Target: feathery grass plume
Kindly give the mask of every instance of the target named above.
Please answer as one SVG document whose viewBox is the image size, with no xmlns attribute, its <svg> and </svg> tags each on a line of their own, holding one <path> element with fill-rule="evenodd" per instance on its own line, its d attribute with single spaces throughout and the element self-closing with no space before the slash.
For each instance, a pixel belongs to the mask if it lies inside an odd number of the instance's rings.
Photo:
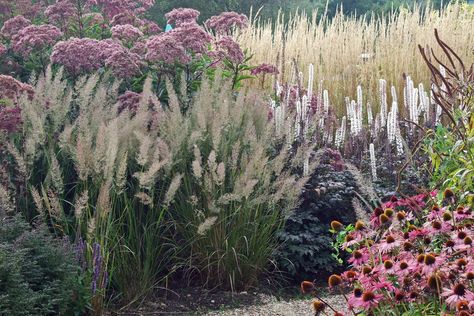
<svg viewBox="0 0 474 316">
<path fill-rule="evenodd" d="M 115 184 L 118 195 L 119 194 L 123 193 L 125 189 L 127 181 L 127 176 L 128 156 L 128 152 L 125 152 L 122 158 L 121 158 L 116 171 L 115 180 Z"/>
<path fill-rule="evenodd" d="M 13 157 L 16 163 L 17 169 L 21 176 L 25 178 L 29 177 L 28 176 L 28 172 L 27 165 L 21 154 L 17 149 L 17 148 L 10 143 L 11 142 L 6 142 L 6 147 L 8 151 Z"/>
<path fill-rule="evenodd" d="M 51 162 L 49 170 L 50 171 L 51 179 L 51 185 L 56 189 L 58 194 L 62 194 L 64 190 L 63 176 L 62 175 L 61 168 L 55 154 L 52 152 L 50 152 L 50 156 Z"/>
<path fill-rule="evenodd" d="M 0 216 L 4 216 L 14 211 L 14 203 L 10 193 L 4 185 L 0 184 Z"/>
<path fill-rule="evenodd" d="M 74 204 L 74 213 L 76 221 L 81 222 L 82 220 L 83 212 L 88 206 L 89 194 L 88 190 L 84 190 L 81 194 L 76 197 L 76 200 Z"/>
<path fill-rule="evenodd" d="M 182 174 L 177 174 L 172 180 L 166 193 L 163 202 L 165 206 L 169 206 L 173 199 L 174 199 L 175 195 L 181 184 L 181 183 L 183 176 Z"/>
<path fill-rule="evenodd" d="M 35 187 L 31 187 L 31 189 L 30 189 L 34 204 L 35 204 L 36 210 L 39 214 L 43 216 L 45 215 L 44 211 L 44 207 L 43 198 Z"/>
<path fill-rule="evenodd" d="M 143 192 L 139 192 L 134 196 L 144 205 L 148 205 L 152 206 L 153 204 L 153 198 L 148 195 L 147 193 Z"/>
<path fill-rule="evenodd" d="M 100 188 L 98 197 L 97 198 L 97 204 L 96 206 L 99 213 L 100 218 L 102 219 L 106 218 L 111 210 L 111 203 L 110 196 L 111 182 L 106 181 Z"/>
<path fill-rule="evenodd" d="M 46 206 L 46 208 L 49 214 L 57 223 L 61 224 L 63 214 L 61 204 L 58 197 L 57 193 L 51 190 L 49 190 L 46 192 L 43 191 L 44 201 L 47 201 Z"/>
<path fill-rule="evenodd" d="M 97 131 L 97 134 L 95 138 L 94 150 L 93 157 L 95 158 L 93 162 L 94 174 L 102 174 L 105 169 L 106 154 L 107 144 L 106 134 L 107 128 L 105 122 L 101 122 Z"/>
<path fill-rule="evenodd" d="M 137 163 L 142 167 L 147 165 L 150 157 L 149 158 L 150 149 L 152 144 L 152 140 L 146 135 L 140 131 L 135 131 L 135 135 L 140 144 L 136 159 Z"/>
<path fill-rule="evenodd" d="M 212 216 L 207 218 L 198 226 L 197 233 L 198 235 L 203 236 L 208 232 L 215 223 L 217 221 L 218 217 L 216 216 Z"/>
<path fill-rule="evenodd" d="M 193 162 L 192 163 L 192 168 L 194 176 L 198 179 L 200 179 L 202 176 L 203 171 L 201 165 L 201 154 L 198 146 L 194 145 L 194 156 L 195 158 Z"/>
</svg>

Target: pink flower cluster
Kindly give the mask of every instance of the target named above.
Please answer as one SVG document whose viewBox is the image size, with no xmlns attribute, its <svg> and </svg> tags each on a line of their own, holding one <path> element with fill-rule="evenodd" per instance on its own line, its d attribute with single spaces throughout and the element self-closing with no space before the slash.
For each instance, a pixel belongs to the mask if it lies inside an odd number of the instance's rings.
<svg viewBox="0 0 474 316">
<path fill-rule="evenodd" d="M 200 12 L 193 9 L 187 8 L 177 8 L 164 15 L 168 22 L 168 24 L 173 24 L 176 26 L 174 27 L 179 27 L 184 24 L 191 23 L 196 23 L 198 16 L 199 18 Z"/>
<path fill-rule="evenodd" d="M 18 100 L 21 95 L 26 93 L 30 99 L 34 93 L 33 87 L 29 85 L 21 82 L 10 76 L 6 75 L 0 75 L 0 99 L 6 99 L 10 100 L 13 104 L 17 104 Z"/>
<path fill-rule="evenodd" d="M 143 33 L 137 28 L 132 25 L 128 24 L 123 24 L 125 25 L 117 25 L 112 27 L 111 30 L 112 34 L 112 38 L 117 39 L 125 43 L 132 43 L 136 41 L 140 38 L 143 37 Z"/>
<path fill-rule="evenodd" d="M 45 24 L 43 25 L 31 25 L 23 28 L 16 34 L 12 37 L 12 48 L 15 52 L 20 54 L 24 56 L 28 56 L 33 50 L 41 50 L 46 47 L 54 45 L 63 34 L 57 27 L 49 24 Z"/>
<path fill-rule="evenodd" d="M 47 7 L 44 13 L 47 18 L 49 22 L 56 25 L 65 27 L 67 22 L 72 19 L 77 15 L 77 9 L 75 5 L 69 0 L 59 0 L 55 3 Z"/>
<path fill-rule="evenodd" d="M 122 113 L 123 111 L 127 110 L 132 113 L 135 113 L 138 108 L 140 102 L 141 96 L 141 94 L 130 91 L 126 91 L 126 92 L 119 96 L 117 102 L 118 113 Z"/>
<path fill-rule="evenodd" d="M 101 11 L 105 14 L 108 19 L 112 19 L 116 15 L 125 13 L 138 14 L 144 13 L 144 12 L 152 7 L 154 3 L 154 0 L 88 0 L 88 5 L 91 6 L 100 7 Z"/>
<path fill-rule="evenodd" d="M 0 32 L 3 37 L 7 39 L 11 39 L 13 35 L 17 34 L 20 30 L 30 25 L 31 25 L 31 21 L 27 19 L 23 16 L 19 15 L 5 21 L 3 26 Z"/>
<path fill-rule="evenodd" d="M 224 12 L 219 15 L 212 17 L 205 22 L 205 24 L 208 28 L 213 29 L 219 34 L 227 34 L 235 28 L 244 28 L 248 26 L 249 20 L 244 14 L 240 14 L 235 12 Z"/>
<path fill-rule="evenodd" d="M 138 54 L 132 52 L 114 40 L 108 39 L 100 41 L 94 39 L 82 38 L 84 39 L 73 38 L 57 43 L 53 48 L 51 59 L 52 62 L 64 66 L 70 74 L 77 75 L 93 71 L 105 66 L 112 70 L 114 74 L 123 78 L 129 78 L 139 73 L 140 69 L 142 65 L 141 58 Z"/>
<path fill-rule="evenodd" d="M 140 55 L 131 52 L 127 49 L 123 48 L 123 49 L 113 51 L 110 56 L 105 59 L 105 66 L 112 71 L 113 74 L 119 78 L 130 78 L 135 76 L 139 74 L 143 65 Z"/>
<path fill-rule="evenodd" d="M 369 223 L 357 222 L 354 230 L 347 235 L 343 248 L 352 252 L 350 260 L 352 267 L 340 276 L 334 275 L 329 280 L 330 287 L 344 291 L 344 287 L 352 289 L 352 293 L 348 298 L 348 308 L 355 313 L 360 311 L 385 314 L 385 311 L 396 309 L 404 310 L 439 305 L 439 310 L 433 310 L 433 315 L 442 313 L 443 305 L 457 315 L 472 315 L 474 311 L 474 216 L 471 206 L 457 205 L 454 193 L 448 189 L 438 201 L 439 205 L 435 203 L 435 193 L 399 200 L 395 198 L 381 207 L 375 209 Z M 333 222 L 332 229 L 343 228 L 339 222 Z"/>
<path fill-rule="evenodd" d="M 178 27 L 169 32 L 159 34 L 150 38 L 146 43 L 147 49 L 146 59 L 152 62 L 161 62 L 169 64 L 178 63 L 186 64 L 190 62 L 193 56 L 205 53 L 213 38 L 200 26 L 193 22 L 189 23 L 183 23 Z"/>
<path fill-rule="evenodd" d="M 69 72 L 74 75 L 77 75 L 83 72 L 88 72 L 96 70 L 100 68 L 102 64 L 98 49 L 99 41 L 94 39 L 84 38 L 81 39 L 77 38 L 71 38 L 68 40 L 59 42 L 53 47 L 53 51 L 51 55 L 51 62 L 62 65 Z"/>
<path fill-rule="evenodd" d="M 256 67 L 251 70 L 251 74 L 255 76 L 261 74 L 265 75 L 266 74 L 278 74 L 279 72 L 278 68 L 274 65 L 264 63 Z"/>
<path fill-rule="evenodd" d="M 21 114 L 21 110 L 18 106 L 12 107 L 8 107 L 0 105 L 0 131 L 4 131 L 8 133 L 13 133 L 17 132 L 20 128 L 22 123 Z"/>
<path fill-rule="evenodd" d="M 219 39 L 216 44 L 217 48 L 217 56 L 219 56 L 227 59 L 233 63 L 238 64 L 242 63 L 245 57 L 243 52 L 239 44 L 235 42 L 233 38 L 229 36 L 224 36 Z"/>
<path fill-rule="evenodd" d="M 170 32 L 166 32 L 168 33 L 163 33 L 150 37 L 146 43 L 147 52 L 145 57 L 148 61 L 153 62 L 159 62 L 167 64 L 172 64 L 177 63 L 188 64 L 191 60 L 190 56 L 186 54 L 186 50 L 182 44 L 176 41 L 175 36 Z"/>
</svg>

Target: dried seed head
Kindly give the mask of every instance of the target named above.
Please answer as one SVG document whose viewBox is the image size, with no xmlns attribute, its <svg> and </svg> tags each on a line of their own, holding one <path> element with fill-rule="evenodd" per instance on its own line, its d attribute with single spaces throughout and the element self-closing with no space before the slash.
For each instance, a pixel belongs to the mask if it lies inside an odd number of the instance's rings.
<svg viewBox="0 0 474 316">
<path fill-rule="evenodd" d="M 332 221 L 330 225 L 331 225 L 332 230 L 337 231 L 341 231 L 343 228 L 343 224 L 338 221 L 334 221 L 336 220 Z"/>
<path fill-rule="evenodd" d="M 404 270 L 408 268 L 408 263 L 404 261 L 402 261 L 399 266 L 401 270 Z"/>
<path fill-rule="evenodd" d="M 426 255 L 425 256 L 424 261 L 425 265 L 434 265 L 432 264 L 436 263 L 436 257 L 432 254 L 428 254 Z"/>
<path fill-rule="evenodd" d="M 471 237 L 468 236 L 463 239 L 465 240 L 463 240 L 465 245 L 472 245 L 472 241 L 473 242 Z"/>
<path fill-rule="evenodd" d="M 323 312 L 326 306 L 324 303 L 318 300 L 314 301 L 313 300 L 312 306 L 313 304 L 313 309 L 314 309 L 316 313 L 320 313 Z"/>
<path fill-rule="evenodd" d="M 354 240 L 354 237 L 353 236 L 349 234 L 349 235 L 346 236 L 345 239 L 346 242 L 349 242 Z"/>
<path fill-rule="evenodd" d="M 358 259 L 362 258 L 363 254 L 358 250 L 355 250 L 353 253 L 353 257 L 356 259 Z"/>
<path fill-rule="evenodd" d="M 474 272 L 468 272 L 466 275 L 466 279 L 470 281 L 474 280 Z"/>
<path fill-rule="evenodd" d="M 442 228 L 442 224 L 438 221 L 434 221 L 433 223 L 432 221 L 432 227 L 437 230 L 441 229 Z"/>
<path fill-rule="evenodd" d="M 469 309 L 469 302 L 466 300 L 461 300 L 456 303 L 456 310 L 459 311 L 468 311 Z"/>
<path fill-rule="evenodd" d="M 466 289 L 464 285 L 460 283 L 456 285 L 453 289 L 454 294 L 458 295 L 459 296 L 464 296 L 466 292 Z"/>
<path fill-rule="evenodd" d="M 413 248 L 413 244 L 409 242 L 404 242 L 403 247 L 404 250 L 407 251 L 411 250 Z"/>
<path fill-rule="evenodd" d="M 334 274 L 330 276 L 328 280 L 328 283 L 330 287 L 334 287 L 339 286 L 342 282 L 341 276 Z"/>
<path fill-rule="evenodd" d="M 395 242 L 395 238 L 391 235 L 387 235 L 386 238 L 386 242 L 390 244 Z"/>
<path fill-rule="evenodd" d="M 452 220 L 452 216 L 450 212 L 448 211 L 447 211 L 443 213 L 442 217 L 445 222 Z"/>
<path fill-rule="evenodd" d="M 452 190 L 448 188 L 448 189 L 445 190 L 443 194 L 444 199 L 449 199 L 453 197 L 454 197 L 454 193 L 453 190 Z"/>
<path fill-rule="evenodd" d="M 364 266 L 362 270 L 363 274 L 364 274 L 366 275 L 371 273 L 372 272 L 372 268 L 368 266 Z"/>
<path fill-rule="evenodd" d="M 387 223 L 389 221 L 389 217 L 385 214 L 381 214 L 379 217 L 380 222 L 383 224 Z"/>
<path fill-rule="evenodd" d="M 390 260 L 386 260 L 384 263 L 385 270 L 386 268 L 387 270 L 392 268 L 393 266 L 393 262 Z"/>
<path fill-rule="evenodd" d="M 303 281 L 301 284 L 301 290 L 303 294 L 307 294 L 313 292 L 313 291 L 315 288 L 313 282 L 307 281 Z"/>
<path fill-rule="evenodd" d="M 360 231 L 364 229 L 365 229 L 365 226 L 364 222 L 363 222 L 359 220 L 358 220 L 355 225 L 355 230 Z"/>
<path fill-rule="evenodd" d="M 353 292 L 354 296 L 358 298 L 362 296 L 363 292 L 362 289 L 358 288 L 355 288 Z"/>
<path fill-rule="evenodd" d="M 425 255 L 423 254 L 421 254 L 417 256 L 417 262 L 419 263 L 423 263 L 425 259 Z"/>
<path fill-rule="evenodd" d="M 441 281 L 440 277 L 434 274 L 433 273 L 428 279 L 427 283 L 428 287 L 434 290 L 438 290 L 441 289 Z"/>
<path fill-rule="evenodd" d="M 403 211 L 401 211 L 397 213 L 397 216 L 396 216 L 399 221 L 403 221 L 401 220 L 405 219 L 406 215 L 407 214 Z"/>
<path fill-rule="evenodd" d="M 392 217 L 394 213 L 393 209 L 391 208 L 387 208 L 386 210 L 385 208 L 384 214 L 389 217 Z"/>
<path fill-rule="evenodd" d="M 462 269 L 469 263 L 465 260 L 467 259 L 462 258 L 460 260 L 459 258 L 456 262 L 457 265 L 459 269 Z"/>
<path fill-rule="evenodd" d="M 370 291 L 368 291 L 364 293 L 363 292 L 362 299 L 364 302 L 369 302 L 375 300 L 376 297 L 374 293 Z"/>
<path fill-rule="evenodd" d="M 449 248 L 451 248 L 455 246 L 455 242 L 451 240 L 447 240 L 449 241 L 446 241 L 445 246 Z"/>
<path fill-rule="evenodd" d="M 462 231 L 459 231 L 457 235 L 459 239 L 464 240 L 467 236 L 466 232 Z"/>
</svg>

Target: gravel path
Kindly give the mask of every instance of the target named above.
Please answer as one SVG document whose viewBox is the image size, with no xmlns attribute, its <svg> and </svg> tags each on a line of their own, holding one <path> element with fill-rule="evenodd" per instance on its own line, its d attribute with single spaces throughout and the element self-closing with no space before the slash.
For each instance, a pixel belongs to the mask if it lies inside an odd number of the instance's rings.
<svg viewBox="0 0 474 316">
<path fill-rule="evenodd" d="M 279 300 L 273 296 L 262 294 L 258 294 L 260 297 L 260 304 L 241 307 L 234 309 L 228 309 L 220 311 L 207 312 L 202 316 L 297 316 L 313 316 L 314 314 L 311 305 L 312 300 L 308 299 L 297 299 L 285 301 Z M 346 315 L 349 314 L 345 307 L 345 302 L 343 297 L 339 295 L 331 295 L 321 298 L 339 311 Z"/>
</svg>

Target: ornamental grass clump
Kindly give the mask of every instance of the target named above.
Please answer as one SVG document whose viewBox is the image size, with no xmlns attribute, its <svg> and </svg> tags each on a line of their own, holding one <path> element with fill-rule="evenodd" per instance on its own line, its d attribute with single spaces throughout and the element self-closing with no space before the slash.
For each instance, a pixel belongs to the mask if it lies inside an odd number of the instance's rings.
<svg viewBox="0 0 474 316">
<path fill-rule="evenodd" d="M 175 100 L 173 106 L 163 121 L 159 121 L 158 126 L 170 147 L 171 156 L 181 175 L 179 188 L 176 192 L 176 197 L 171 203 L 173 222 L 177 230 L 176 241 L 184 251 L 180 269 L 189 282 L 195 284 L 197 280 L 211 287 L 217 286 L 234 290 L 244 289 L 257 284 L 262 275 L 268 268 L 274 250 L 277 245 L 277 231 L 297 204 L 302 187 L 308 178 L 297 174 L 294 168 L 302 168 L 306 157 L 311 151 L 311 147 L 301 147 L 295 152 L 288 147 L 278 145 L 286 142 L 285 138 L 276 135 L 273 125 L 268 121 L 264 101 L 252 94 L 239 93 L 235 99 L 232 95 L 232 81 L 225 80 L 212 83 L 205 81 L 200 92 L 195 97 L 187 114 L 181 114 Z M 308 166 L 309 173 L 315 168 L 312 161 Z"/>
<path fill-rule="evenodd" d="M 474 217 L 472 206 L 457 204 L 456 199 L 448 200 L 443 197 L 443 192 L 432 192 L 385 203 L 373 213 L 369 223 L 365 223 L 362 229 L 350 231 L 351 240 L 343 244 L 342 248 L 351 254 L 350 269 L 339 275 L 334 275 L 329 278 L 329 286 L 334 290 L 343 292 L 352 291 L 347 296 L 347 307 L 351 314 L 381 314 L 404 315 L 409 310 L 422 315 L 440 315 L 444 313 L 467 314 L 474 312 L 474 264 L 473 225 Z M 406 216 L 402 218 L 392 217 L 385 221 L 381 221 L 380 217 L 387 214 L 387 210 L 405 212 Z M 305 293 L 312 292 L 311 284 L 305 281 L 301 286 Z M 463 192 L 456 192 L 456 198 Z M 448 218 L 443 216 L 450 213 Z"/>
</svg>

